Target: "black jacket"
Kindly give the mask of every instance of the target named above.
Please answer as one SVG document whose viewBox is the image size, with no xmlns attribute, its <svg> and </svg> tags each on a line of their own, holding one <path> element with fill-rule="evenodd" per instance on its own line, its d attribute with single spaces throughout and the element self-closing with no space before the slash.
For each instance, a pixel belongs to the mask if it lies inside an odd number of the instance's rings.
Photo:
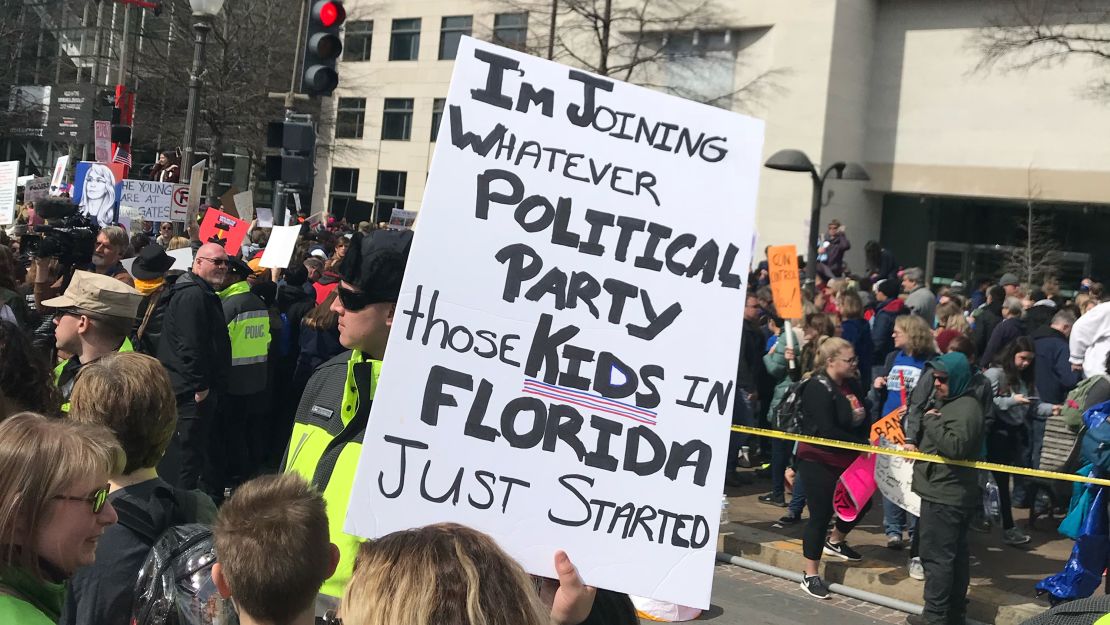
<svg viewBox="0 0 1110 625">
<path fill-rule="evenodd" d="M 208 283 L 190 271 L 182 275 L 173 286 L 164 319 L 162 339 L 158 346 L 158 357 L 168 372 L 175 394 L 179 395 L 207 390 L 223 390 L 230 369 L 231 349 L 222 305 L 218 296 Z"/>
<path fill-rule="evenodd" d="M 166 275 L 164 284 L 156 291 L 150 295 L 144 297 L 137 314 L 135 329 L 132 336 L 134 346 L 137 351 L 157 357 L 158 351 L 158 346 L 162 333 L 166 308 L 169 302 L 173 285 L 183 272 L 175 271 Z M 149 310 L 149 319 L 146 317 Z"/>
<path fill-rule="evenodd" d="M 985 370 L 991 367 L 995 358 L 1015 339 L 1026 334 L 1025 328 L 1021 318 L 1011 317 L 1000 322 L 991 334 L 984 350 L 981 354 L 979 361 L 980 368 Z"/>
<path fill-rule="evenodd" d="M 142 534 L 129 527 L 131 519 L 125 512 L 119 512 L 120 522 L 106 528 L 98 543 L 95 564 L 78 570 L 68 583 L 66 601 L 59 625 L 97 625 L 130 623 L 136 578 L 153 545 Z M 216 515 L 215 504 L 201 492 L 174 490 L 159 477 L 118 490 L 108 497 L 117 510 L 124 505 L 137 514 L 137 519 L 159 534 L 169 527 L 192 522 L 211 523 Z"/>
<path fill-rule="evenodd" d="M 975 321 L 972 336 L 976 351 L 976 354 L 980 355 L 984 354 L 991 336 L 996 328 L 1002 321 L 1001 312 L 1002 302 L 991 302 L 980 309 Z"/>
<path fill-rule="evenodd" d="M 1034 342 L 1036 357 L 1034 361 L 1036 388 L 1041 401 L 1053 404 L 1063 404 L 1069 391 L 1077 385 L 1082 375 L 1082 371 L 1072 371 L 1069 359 L 1070 353 L 1068 337 L 1050 326 L 1043 326 L 1033 331 L 1030 336 Z"/>
</svg>

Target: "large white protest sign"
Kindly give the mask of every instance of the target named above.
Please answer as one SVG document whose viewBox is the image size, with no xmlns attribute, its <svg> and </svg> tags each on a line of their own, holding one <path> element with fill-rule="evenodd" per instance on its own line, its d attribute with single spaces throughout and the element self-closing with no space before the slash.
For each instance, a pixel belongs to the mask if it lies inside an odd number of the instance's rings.
<svg viewBox="0 0 1110 625">
<path fill-rule="evenodd" d="M 554 577 L 553 554 L 565 548 L 588 584 L 697 607 L 708 608 L 715 551 L 763 132 L 763 123 L 466 38 L 460 46 L 430 176 L 350 499 L 346 531 L 367 538 L 435 522 L 454 521 L 488 532 L 531 573 Z"/>
<path fill-rule="evenodd" d="M 126 179 L 122 181 L 120 200 L 120 208 L 130 208 L 137 212 L 133 213 L 149 222 L 160 222 L 173 221 L 174 212 L 173 205 L 174 183 Z"/>
<path fill-rule="evenodd" d="M 18 177 L 19 167 L 19 161 L 0 162 L 0 225 L 9 225 L 15 222 Z"/>
<path fill-rule="evenodd" d="M 301 229 L 301 225 L 291 226 L 274 226 L 271 232 L 260 262 L 260 267 L 273 268 L 287 268 L 296 246 L 297 239 Z"/>
</svg>

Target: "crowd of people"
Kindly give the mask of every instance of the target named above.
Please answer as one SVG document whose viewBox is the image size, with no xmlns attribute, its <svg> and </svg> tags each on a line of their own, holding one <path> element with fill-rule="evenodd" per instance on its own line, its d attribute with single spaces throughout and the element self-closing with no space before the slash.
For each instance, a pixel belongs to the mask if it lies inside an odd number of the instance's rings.
<svg viewBox="0 0 1110 625">
<path fill-rule="evenodd" d="M 900 416 L 907 448 L 961 460 L 986 460 L 1012 466 L 1038 468 L 1048 419 L 1062 414 L 1069 393 L 1085 379 L 1094 379 L 1080 412 L 1110 399 L 1106 360 L 1110 345 L 1110 302 L 1103 302 L 1102 284 L 1086 280 L 1067 298 L 1052 275 L 1037 284 L 1022 283 L 1012 272 L 979 281 L 973 289 L 957 281 L 934 290 L 920 267 L 899 268 L 892 254 L 873 241 L 866 245 L 866 271 L 850 273 L 842 255 L 850 246 L 839 222 L 832 221 L 813 285 L 802 286 L 804 317 L 784 320 L 776 313 L 765 262 L 757 265 L 744 316 L 744 337 L 733 423 L 789 430 L 793 412 L 800 412 L 796 433 L 847 442 L 868 443 L 870 425 L 892 413 Z M 911 617 L 910 622 L 964 623 L 969 575 L 968 530 L 990 532 L 997 522 L 1002 544 L 1023 545 L 1031 540 L 1014 522 L 1013 509 L 1065 507 L 1026 478 L 938 463 L 916 462 L 911 489 L 922 499 L 919 519 L 882 496 L 882 524 L 890 550 L 909 549 L 908 576 L 924 581 L 925 615 Z M 771 491 L 757 498 L 763 503 L 786 508 L 778 526 L 799 524 L 808 508 L 802 544 L 806 563 L 802 589 L 820 600 L 829 597 L 829 589 L 817 570 L 823 555 L 858 562 L 862 557 L 845 538 L 872 506 L 869 500 L 852 523 L 833 517 L 833 495 L 838 479 L 860 454 L 853 451 L 756 437 L 734 432 L 726 485 L 749 485 L 755 477 L 771 477 Z M 998 492 L 999 519 L 984 515 L 984 486 Z M 737 467 L 757 468 L 756 472 L 737 472 Z M 787 341 L 787 328 L 796 335 Z"/>
<path fill-rule="evenodd" d="M 235 606 L 240 623 L 300 624 L 339 616 L 345 624 L 635 624 L 636 613 L 627 595 L 586 587 L 566 552 L 553 553 L 558 580 L 531 579 L 491 538 L 467 527 L 445 524 L 416 528 L 367 543 L 342 530 L 411 244 L 413 232 L 363 224 L 305 228 L 285 270 L 260 267 L 268 231 L 253 227 L 238 253 L 230 256 L 222 243 L 177 235 L 171 223 L 150 231 L 140 221 L 130 234 L 116 224 L 93 230 L 86 252 L 50 254 L 27 236 L 0 239 L 0 622 L 88 625 L 160 622 L 136 617 L 136 580 L 160 535 L 186 524 L 210 525 L 217 556 L 210 575 L 218 594 Z M 868 272 L 852 277 L 842 256 L 851 244 L 834 221 L 815 284 L 803 284 L 805 315 L 789 321 L 777 315 L 763 264 L 753 272 L 744 305 L 734 423 L 779 425 L 779 409 L 796 396 L 802 434 L 862 443 L 876 418 L 901 410 L 909 448 L 956 458 L 1035 466 L 1046 417 L 1058 413 L 1069 390 L 1086 378 L 1104 376 L 1110 337 L 1110 302 L 1103 304 L 1098 283 L 1067 301 L 1049 280 L 1034 289 L 1008 274 L 969 293 L 953 285 L 933 293 L 920 268 L 901 269 L 876 242 L 867 244 Z M 975 513 L 982 496 L 980 472 L 955 466 L 918 462 L 912 488 L 923 498 L 920 520 L 885 501 L 882 518 L 891 550 L 910 546 L 909 573 L 925 580 L 926 623 L 962 623 L 968 579 L 967 531 L 989 523 Z M 804 592 L 825 599 L 829 589 L 818 573 L 823 556 L 861 560 L 846 538 L 871 504 L 851 523 L 834 516 L 833 489 L 857 452 L 732 435 L 726 482 L 734 486 L 751 478 L 736 469 L 766 461 L 773 489 L 759 500 L 786 509 L 781 524 L 800 524 L 806 508 Z M 993 477 L 1003 498 L 1001 541 L 1016 545 L 1029 540 L 1014 523 L 1010 508 L 1034 505 L 1029 485 L 999 473 Z M 188 270 L 175 270 L 170 251 L 186 246 L 195 251 Z M 1090 402 L 1110 398 L 1108 382 L 1089 393 Z M 59 243 L 80 246 L 80 238 L 69 235 Z"/>
<path fill-rule="evenodd" d="M 40 242 L 5 236 L 0 247 L 0 579 L 0 623 L 96 625 L 211 622 L 212 605 L 168 619 L 175 606 L 151 605 L 136 583 L 168 534 L 194 524 L 212 527 L 211 583 L 241 623 L 290 624 L 342 621 L 348 625 L 387 623 L 590 624 L 638 622 L 629 596 L 586 586 L 565 551 L 553 553 L 556 580 L 533 579 L 488 536 L 465 526 L 442 524 L 402 532 L 368 543 L 342 532 L 351 486 L 413 234 L 364 223 L 353 229 L 341 223 L 314 230 L 306 226 L 286 270 L 260 268 L 267 232 L 254 227 L 240 254 L 229 256 L 222 243 L 175 236 L 173 225 L 147 233 L 142 223 L 129 235 L 117 225 L 96 229 L 89 254 L 20 254 Z M 182 245 L 196 250 L 189 270 L 178 271 L 167 252 Z"/>
</svg>

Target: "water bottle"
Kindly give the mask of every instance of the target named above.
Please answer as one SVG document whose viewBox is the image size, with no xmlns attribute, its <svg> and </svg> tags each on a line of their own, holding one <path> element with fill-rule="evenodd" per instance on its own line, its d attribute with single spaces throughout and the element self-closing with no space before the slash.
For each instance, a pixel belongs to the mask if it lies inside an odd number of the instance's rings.
<svg viewBox="0 0 1110 625">
<path fill-rule="evenodd" d="M 722 496 L 721 510 L 720 517 L 720 524 L 723 525 L 729 522 L 728 511 L 729 504 L 727 496 Z"/>
<path fill-rule="evenodd" d="M 988 477 L 987 482 L 984 488 L 984 512 L 987 518 L 997 526 L 1001 526 L 1001 504 L 998 486 L 993 477 Z"/>
</svg>

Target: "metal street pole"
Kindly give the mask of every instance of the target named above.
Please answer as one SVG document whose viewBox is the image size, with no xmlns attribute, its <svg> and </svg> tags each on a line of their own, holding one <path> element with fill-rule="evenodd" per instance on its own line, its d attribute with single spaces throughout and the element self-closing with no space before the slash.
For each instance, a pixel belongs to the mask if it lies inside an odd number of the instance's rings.
<svg viewBox="0 0 1110 625">
<path fill-rule="evenodd" d="M 188 101 L 184 136 L 182 142 L 182 159 L 180 179 L 182 183 L 190 183 L 192 162 L 195 150 L 194 144 L 196 132 L 200 90 L 206 40 L 208 33 L 211 29 L 211 24 L 208 17 L 203 16 L 195 16 L 193 27 L 195 34 L 193 63 L 189 82 Z"/>
<path fill-rule="evenodd" d="M 552 0 L 551 11 L 551 19 L 549 28 L 547 48 L 547 54 L 546 58 L 549 60 L 553 60 L 554 45 L 556 34 L 556 29 L 558 6 L 558 0 Z"/>
<path fill-rule="evenodd" d="M 821 215 L 824 178 L 814 170 L 811 174 L 813 185 L 813 189 L 806 266 L 806 277 L 808 282 L 815 281 L 818 254 L 817 243 L 819 235 L 819 226 Z"/>
</svg>

